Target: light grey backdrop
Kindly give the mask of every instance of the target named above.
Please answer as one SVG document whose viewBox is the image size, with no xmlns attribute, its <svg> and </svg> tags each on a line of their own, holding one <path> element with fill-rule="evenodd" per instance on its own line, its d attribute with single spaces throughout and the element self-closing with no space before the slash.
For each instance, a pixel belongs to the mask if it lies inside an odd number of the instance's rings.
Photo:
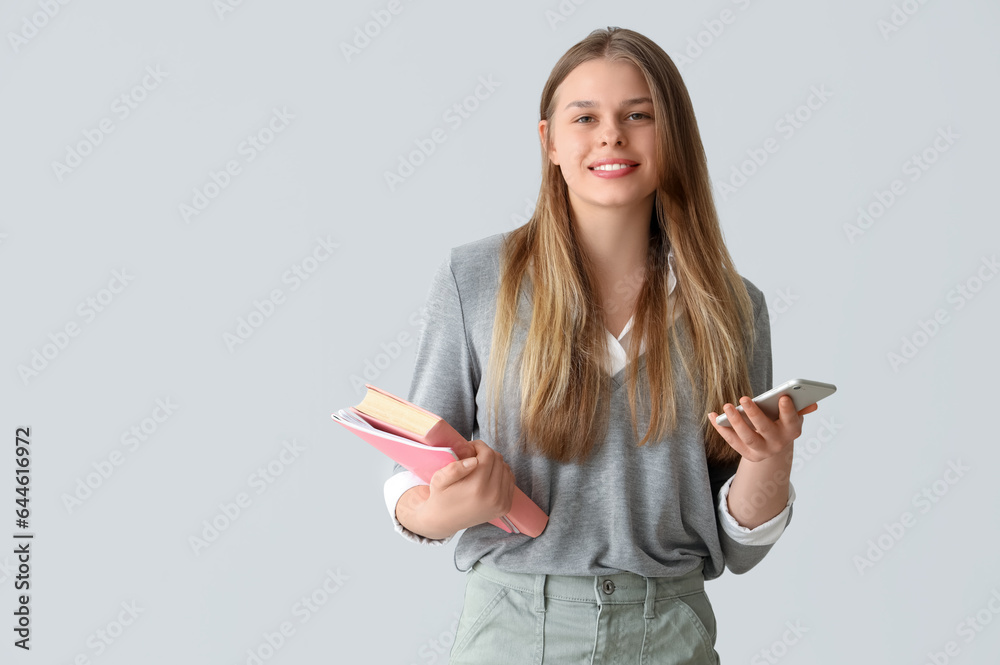
<svg viewBox="0 0 1000 665">
<path fill-rule="evenodd" d="M 769 295 L 776 381 L 798 376 L 836 383 L 841 390 L 809 417 L 796 449 L 794 521 L 767 558 L 746 576 L 727 573 L 707 586 L 719 620 L 718 649 L 725 663 L 993 663 L 1000 646 L 995 425 L 1000 234 L 995 211 L 1000 8 L 994 2 L 723 0 L 699 3 L 549 2 L 162 2 L 11 0 L 0 9 L 0 133 L 2 333 L 0 495 L 0 595 L 3 663 L 255 663 L 367 662 L 405 665 L 446 661 L 465 582 L 453 566 L 452 549 L 418 547 L 393 534 L 381 493 L 392 464 L 330 421 L 329 413 L 359 401 L 361 380 L 406 394 L 430 276 L 450 247 L 516 226 L 527 217 L 539 183 L 537 107 L 543 83 L 559 55 L 594 28 L 615 25 L 643 31 L 676 58 L 693 98 L 728 244 L 740 271 Z M 32 532 L 30 653 L 14 647 L 15 533 Z M 15 428 L 31 427 L 30 525 L 15 527 Z"/>
</svg>

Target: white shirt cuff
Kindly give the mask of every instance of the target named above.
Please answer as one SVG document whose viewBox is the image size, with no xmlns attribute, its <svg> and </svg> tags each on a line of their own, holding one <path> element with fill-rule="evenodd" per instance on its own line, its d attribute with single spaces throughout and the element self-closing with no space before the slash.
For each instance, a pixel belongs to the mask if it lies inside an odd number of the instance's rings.
<svg viewBox="0 0 1000 665">
<path fill-rule="evenodd" d="M 727 480 L 720 490 L 717 511 L 724 531 L 737 543 L 749 545 L 770 545 L 775 543 L 781 536 L 787 524 L 791 506 L 795 498 L 794 486 L 789 482 L 788 500 L 784 509 L 773 518 L 752 529 L 740 525 L 729 512 L 727 498 L 734 475 Z"/>
<path fill-rule="evenodd" d="M 420 544 L 435 545 L 442 545 L 451 540 L 452 536 L 442 539 L 431 539 L 417 534 L 407 529 L 396 518 L 395 509 L 400 497 L 407 491 L 415 486 L 427 484 L 410 471 L 404 470 L 390 477 L 384 484 L 384 495 L 387 508 L 396 532 L 406 539 Z"/>
</svg>

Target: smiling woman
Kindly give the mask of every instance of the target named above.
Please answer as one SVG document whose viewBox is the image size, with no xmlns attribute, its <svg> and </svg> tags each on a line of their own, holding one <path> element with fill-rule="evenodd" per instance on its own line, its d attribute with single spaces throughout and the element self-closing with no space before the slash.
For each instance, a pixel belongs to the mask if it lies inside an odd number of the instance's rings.
<svg viewBox="0 0 1000 665">
<path fill-rule="evenodd" d="M 790 520 L 794 493 L 788 481 L 793 439 L 801 432 L 802 415 L 785 406 L 775 422 L 744 406 L 757 431 L 741 426 L 722 433 L 705 414 L 742 396 L 764 393 L 772 382 L 768 310 L 761 290 L 738 274 L 725 246 L 714 205 L 705 155 L 690 99 L 675 64 L 654 42 L 632 30 L 596 30 L 558 60 L 543 90 L 538 124 L 543 180 L 532 218 L 516 229 L 454 248 L 435 274 L 408 400 L 444 418 L 474 444 L 475 455 L 439 469 L 428 486 L 399 466 L 385 485 L 386 504 L 397 532 L 418 543 L 443 544 L 464 528 L 455 551 L 456 568 L 468 574 L 465 599 L 450 663 L 718 663 L 715 616 L 703 584 L 724 572 L 745 573 L 762 560 Z M 539 537 L 505 533 L 486 522 L 509 512 L 515 484 L 550 516 Z"/>
<path fill-rule="evenodd" d="M 626 60 L 595 59 L 582 63 L 570 73 L 557 89 L 552 104 L 556 109 L 555 115 L 538 123 L 542 146 L 547 146 L 549 162 L 558 166 L 568 191 L 569 203 L 578 224 L 587 224 L 580 237 L 594 239 L 586 252 L 597 260 L 598 284 L 617 285 L 623 277 L 601 258 L 614 251 L 615 238 L 627 239 L 615 220 L 649 220 L 657 184 L 656 137 L 652 100 L 641 70 Z M 612 293 L 601 293 L 601 299 L 615 315 L 604 322 L 616 339 L 631 316 L 633 301 L 624 306 L 612 306 L 616 299 Z M 640 253 L 642 239 L 635 235 L 633 270 L 641 268 L 646 262 Z"/>
<path fill-rule="evenodd" d="M 540 120 L 539 131 L 542 144 L 548 146 L 550 163 L 559 166 L 569 192 L 570 204 L 580 219 L 599 219 L 602 209 L 615 208 L 615 215 L 625 215 L 629 218 L 649 219 L 657 183 L 656 138 L 652 99 L 641 71 L 629 62 L 598 59 L 583 63 L 571 72 L 559 87 L 553 101 L 556 111 L 553 118 Z"/>
</svg>

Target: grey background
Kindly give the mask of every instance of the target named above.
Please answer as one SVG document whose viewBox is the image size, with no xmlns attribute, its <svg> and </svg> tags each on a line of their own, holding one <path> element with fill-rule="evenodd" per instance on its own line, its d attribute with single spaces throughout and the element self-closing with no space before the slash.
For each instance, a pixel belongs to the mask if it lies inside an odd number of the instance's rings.
<svg viewBox="0 0 1000 665">
<path fill-rule="evenodd" d="M 1000 8 L 994 2 L 849 2 L 513 3 L 410 2 L 349 62 L 341 50 L 388 3 L 246 2 L 221 15 L 212 2 L 71 2 L 48 19 L 37 1 L 15 0 L 0 8 L 0 133 L 2 333 L 0 495 L 0 608 L 13 625 L 14 428 L 32 427 L 32 651 L 24 654 L 4 627 L 3 662 L 242 663 L 287 621 L 295 630 L 265 662 L 444 663 L 462 601 L 464 578 L 452 566 L 452 548 L 417 547 L 392 532 L 381 493 L 392 464 L 330 421 L 329 413 L 359 401 L 354 376 L 406 394 L 430 276 L 450 247 L 516 226 L 538 193 L 539 165 L 536 125 L 541 87 L 559 55 L 594 28 L 617 24 L 649 35 L 678 61 L 698 35 L 707 46 L 681 69 L 694 102 L 713 180 L 721 182 L 770 136 L 780 147 L 734 194 L 715 193 L 726 239 L 739 269 L 770 297 L 775 381 L 799 376 L 837 383 L 840 390 L 809 417 L 796 447 L 795 520 L 767 558 L 746 576 L 727 573 L 707 586 L 720 623 L 717 649 L 726 663 L 924 662 L 954 641 L 950 662 L 993 663 L 1000 644 L 997 548 L 995 467 L 1000 458 L 992 420 L 1000 280 L 989 281 L 959 310 L 953 292 L 1000 250 L 995 207 Z M 393 192 L 383 176 L 438 127 L 448 138 Z M 188 224 L 178 210 L 231 159 L 243 170 Z M 897 178 L 906 189 L 853 244 L 843 228 Z M 189 540 L 242 491 L 251 501 L 209 547 L 196 553 Z M 231 351 L 224 338 L 275 288 L 286 298 L 250 337 Z M 61 181 L 52 168 L 106 117 L 115 129 Z M 893 367 L 888 358 L 941 308 L 949 317 L 907 363 Z M 281 277 L 313 252 L 319 236 L 340 245 L 298 289 Z M 239 144 L 266 126 L 276 107 L 295 116 L 250 163 Z M 133 280 L 90 322 L 76 309 L 123 269 Z M 19 368 L 74 321 L 80 330 L 37 375 L 23 379 Z M 947 127 L 958 137 L 915 182 L 903 168 Z M 178 408 L 133 451 L 121 434 L 151 416 L 159 398 Z M 789 138 L 775 127 L 823 85 L 832 95 Z M 457 128 L 442 115 L 475 91 L 480 76 L 500 84 Z M 111 105 L 142 81 L 147 66 L 166 74 L 125 119 Z M 66 498 L 117 451 L 123 462 L 81 504 L 67 508 Z M 295 604 L 321 587 L 328 571 L 339 572 L 342 584 L 304 624 Z M 880 560 L 859 571 L 856 561 L 880 536 L 893 542 Z M 283 473 L 259 495 L 250 476 L 271 462 Z M 936 482 L 942 496 L 922 512 L 913 497 Z M 977 614 L 992 621 L 970 640 L 958 625 Z M 914 14 L 887 36 L 878 27 L 905 7 Z M 886 535 L 907 511 L 916 521 L 897 541 Z M 705 26 L 726 9 L 734 20 L 714 37 Z M 287 465 L 274 461 L 292 440 L 304 450 Z M 942 480 L 952 461 L 970 467 L 953 485 Z M 122 602 L 143 610 L 118 633 Z M 14 43 L 28 21 L 44 24 L 25 44 Z M 97 630 L 118 636 L 98 655 Z M 821 417 L 840 426 L 830 437 Z"/>
</svg>

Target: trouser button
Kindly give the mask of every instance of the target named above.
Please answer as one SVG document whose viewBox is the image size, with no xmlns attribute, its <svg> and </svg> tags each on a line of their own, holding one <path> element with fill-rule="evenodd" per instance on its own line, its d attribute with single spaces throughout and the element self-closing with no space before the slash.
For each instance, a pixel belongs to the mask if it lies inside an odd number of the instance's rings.
<svg viewBox="0 0 1000 665">
<path fill-rule="evenodd" d="M 613 593 L 615 589 L 615 583 L 611 580 L 605 580 L 602 585 L 604 593 L 609 594 L 609 595 Z"/>
</svg>

